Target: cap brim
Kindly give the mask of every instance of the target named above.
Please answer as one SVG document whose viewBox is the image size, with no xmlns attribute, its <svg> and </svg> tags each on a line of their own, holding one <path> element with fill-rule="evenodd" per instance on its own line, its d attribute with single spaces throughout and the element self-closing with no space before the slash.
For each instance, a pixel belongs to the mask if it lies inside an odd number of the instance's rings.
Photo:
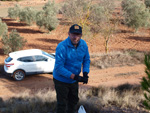
<svg viewBox="0 0 150 113">
<path fill-rule="evenodd" d="M 76 31 L 70 31 L 70 33 L 73 33 L 82 34 L 82 32 Z"/>
</svg>

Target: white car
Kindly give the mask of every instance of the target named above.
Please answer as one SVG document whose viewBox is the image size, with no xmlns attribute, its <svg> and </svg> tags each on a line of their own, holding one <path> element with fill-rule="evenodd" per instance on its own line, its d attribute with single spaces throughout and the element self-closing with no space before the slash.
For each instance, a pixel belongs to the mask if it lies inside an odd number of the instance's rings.
<svg viewBox="0 0 150 113">
<path fill-rule="evenodd" d="M 48 54 L 48 53 L 43 51 L 39 49 L 30 49 L 26 50 L 23 50 L 9 53 L 9 55 L 5 60 L 4 69 L 6 73 L 15 79 L 15 80 L 20 81 L 24 79 L 25 75 L 37 74 L 46 73 L 52 73 L 54 68 L 55 60 L 55 54 Z"/>
</svg>

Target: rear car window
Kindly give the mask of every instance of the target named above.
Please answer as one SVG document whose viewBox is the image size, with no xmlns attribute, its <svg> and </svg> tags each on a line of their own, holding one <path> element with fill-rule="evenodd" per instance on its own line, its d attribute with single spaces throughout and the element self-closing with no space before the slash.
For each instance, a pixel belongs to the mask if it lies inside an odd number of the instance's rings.
<svg viewBox="0 0 150 113">
<path fill-rule="evenodd" d="M 47 58 L 43 56 L 37 55 L 35 56 L 33 57 L 35 57 L 35 61 L 47 61 Z"/>
<path fill-rule="evenodd" d="M 32 56 L 26 56 L 28 57 L 23 57 L 16 59 L 23 62 L 34 62 L 34 60 Z"/>
<path fill-rule="evenodd" d="M 55 59 L 55 55 L 51 54 L 49 54 L 46 52 L 42 51 L 42 55 L 43 54 L 54 59 Z"/>
<path fill-rule="evenodd" d="M 9 62 L 13 60 L 11 57 L 8 57 L 4 60 L 7 62 Z"/>
</svg>

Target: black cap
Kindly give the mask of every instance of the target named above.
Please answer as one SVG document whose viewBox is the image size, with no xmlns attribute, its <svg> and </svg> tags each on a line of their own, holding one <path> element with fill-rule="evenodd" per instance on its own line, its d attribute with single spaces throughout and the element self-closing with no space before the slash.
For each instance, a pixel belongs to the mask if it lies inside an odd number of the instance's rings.
<svg viewBox="0 0 150 113">
<path fill-rule="evenodd" d="M 82 34 L 82 27 L 77 24 L 75 24 L 71 26 L 69 30 L 70 33 L 77 33 Z"/>
</svg>

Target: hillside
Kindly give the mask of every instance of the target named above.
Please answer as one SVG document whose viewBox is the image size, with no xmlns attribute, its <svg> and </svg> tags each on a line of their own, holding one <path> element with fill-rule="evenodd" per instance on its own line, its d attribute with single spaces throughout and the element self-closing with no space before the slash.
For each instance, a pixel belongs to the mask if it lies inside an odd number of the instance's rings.
<svg viewBox="0 0 150 113">
<path fill-rule="evenodd" d="M 67 38 L 68 34 L 68 30 L 71 24 L 71 23 L 63 19 L 62 15 L 58 15 L 60 22 L 59 26 L 53 31 L 49 33 L 42 29 L 39 29 L 36 25 L 30 26 L 28 26 L 24 23 L 8 18 L 4 12 L 0 11 L 0 16 L 4 23 L 5 21 L 8 26 L 9 33 L 12 29 L 16 29 L 20 34 L 22 36 L 28 41 L 23 49 L 29 49 L 34 48 L 41 49 L 47 52 L 55 52 L 55 49 L 58 43 Z M 114 66 L 107 68 L 99 68 L 92 65 L 91 66 L 91 71 L 89 75 L 90 77 L 89 82 L 86 86 L 81 84 L 81 87 L 87 87 L 103 85 L 110 86 L 116 86 L 124 83 L 139 84 L 141 79 L 145 75 L 144 71 L 145 67 L 142 63 L 137 64 L 137 63 L 132 64 L 134 65 Z M 149 29 L 145 30 L 146 29 L 141 29 L 137 32 L 139 33 L 134 34 L 132 29 L 127 27 L 123 24 L 119 24 L 116 31 L 113 35 L 112 39 L 110 40 L 109 47 L 109 53 L 114 52 L 114 53 L 119 51 L 121 52 L 128 51 L 137 54 L 135 53 L 142 52 L 146 52 L 150 51 L 150 44 Z M 30 90 L 31 92 L 35 92 L 41 89 L 46 88 L 52 87 L 53 89 L 52 75 L 46 74 L 37 75 L 26 77 L 25 80 L 18 82 L 13 81 L 13 80 L 8 77 L 5 76 L 3 72 L 3 62 L 4 60 L 7 56 L 3 54 L 2 46 L 0 46 L 0 62 L 1 60 L 0 68 L 1 66 L 0 73 L 0 91 L 1 89 L 0 96 L 2 97 L 6 97 L 14 95 L 17 93 L 26 89 Z M 96 54 L 97 55 L 103 54 L 105 53 L 104 44 L 104 38 L 99 35 L 98 35 L 94 38 L 85 38 L 83 39 L 87 42 L 89 49 L 90 55 Z M 25 0 L 17 3 L 25 7 L 26 6 L 31 6 L 41 8 L 42 5 L 48 1 L 45 0 Z M 7 12 L 7 8 L 12 6 L 18 2 L 1 2 L 0 8 Z M 96 59 L 99 59 L 99 57 L 91 57 L 92 62 Z M 119 7 L 115 9 L 120 12 L 120 7 Z M 56 2 L 59 2 L 63 0 L 61 0 L 56 0 Z M 34 79 L 34 84 L 33 82 Z"/>
</svg>

